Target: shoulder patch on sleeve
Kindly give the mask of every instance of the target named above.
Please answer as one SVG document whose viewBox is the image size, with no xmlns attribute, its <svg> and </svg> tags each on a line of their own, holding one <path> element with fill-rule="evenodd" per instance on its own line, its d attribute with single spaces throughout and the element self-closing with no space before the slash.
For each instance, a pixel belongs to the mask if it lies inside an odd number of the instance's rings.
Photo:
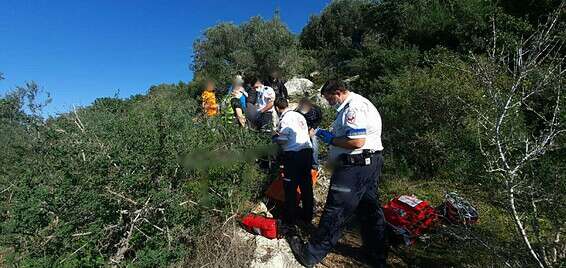
<svg viewBox="0 0 566 268">
<path fill-rule="evenodd" d="M 347 123 L 349 124 L 353 124 L 357 121 L 356 120 L 357 113 L 355 109 L 349 109 L 346 113 L 345 118 Z"/>
</svg>

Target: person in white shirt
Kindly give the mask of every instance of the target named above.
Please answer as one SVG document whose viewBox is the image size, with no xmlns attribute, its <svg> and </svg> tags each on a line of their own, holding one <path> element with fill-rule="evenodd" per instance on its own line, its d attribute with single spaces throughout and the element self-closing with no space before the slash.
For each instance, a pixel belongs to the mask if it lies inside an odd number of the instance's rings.
<svg viewBox="0 0 566 268">
<path fill-rule="evenodd" d="M 348 90 L 345 84 L 338 80 L 328 80 L 321 89 L 321 93 L 331 106 L 337 110 L 337 115 L 330 131 L 319 129 L 316 134 L 323 142 L 330 145 L 330 160 L 334 167 L 326 204 L 317 229 L 310 238 L 309 243 L 303 244 L 299 237 L 294 237 L 289 241 L 291 249 L 299 262 L 305 266 L 311 266 L 320 262 L 337 243 L 348 219 L 356 214 L 360 219 L 363 247 L 368 258 L 375 267 L 386 267 L 387 249 L 385 242 L 385 221 L 377 193 L 379 179 L 383 162 L 381 152 L 383 148 L 381 137 L 382 126 L 380 114 L 372 103 L 362 96 Z"/>
<path fill-rule="evenodd" d="M 259 77 L 252 80 L 253 88 L 257 93 L 257 100 L 256 105 L 257 113 L 256 120 L 256 125 L 259 130 L 268 131 L 272 130 L 274 121 L 273 119 L 274 115 L 274 102 L 276 97 L 275 92 L 272 87 L 265 86 Z"/>
<path fill-rule="evenodd" d="M 287 100 L 283 98 L 279 98 L 275 100 L 276 111 L 281 116 L 273 138 L 281 147 L 283 152 L 281 156 L 281 161 L 283 165 L 284 177 L 283 182 L 285 194 L 285 200 L 283 217 L 283 221 L 288 224 L 293 224 L 300 220 L 305 223 L 310 224 L 313 218 L 313 210 L 314 202 L 311 176 L 312 158 L 312 146 L 307 123 L 303 115 L 293 110 L 289 109 Z M 302 209 L 297 206 L 296 193 L 298 186 L 301 192 Z"/>
</svg>

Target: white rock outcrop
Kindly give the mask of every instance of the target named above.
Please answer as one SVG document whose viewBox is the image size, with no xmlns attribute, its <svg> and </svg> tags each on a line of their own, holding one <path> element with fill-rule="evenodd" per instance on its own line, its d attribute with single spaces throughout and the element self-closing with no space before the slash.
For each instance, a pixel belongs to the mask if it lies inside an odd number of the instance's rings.
<svg viewBox="0 0 566 268">
<path fill-rule="evenodd" d="M 312 89 L 314 85 L 314 83 L 309 80 L 305 78 L 299 78 L 295 77 L 285 82 L 285 86 L 287 89 L 289 96 L 298 96 L 300 97 L 305 95 L 305 93 L 309 94 Z"/>
<path fill-rule="evenodd" d="M 304 267 L 298 263 L 292 253 L 289 245 L 285 239 L 269 239 L 259 235 L 254 235 L 243 230 L 240 230 L 237 234 L 237 239 L 244 241 L 248 241 L 253 240 L 255 243 L 255 249 L 252 261 L 250 265 L 251 268 L 299 268 Z"/>
</svg>

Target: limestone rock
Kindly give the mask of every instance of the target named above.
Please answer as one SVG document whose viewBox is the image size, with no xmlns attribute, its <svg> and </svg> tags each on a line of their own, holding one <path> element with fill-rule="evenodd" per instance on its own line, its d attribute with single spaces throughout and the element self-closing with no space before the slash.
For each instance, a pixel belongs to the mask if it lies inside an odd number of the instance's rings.
<svg viewBox="0 0 566 268">
<path fill-rule="evenodd" d="M 292 253 L 289 245 L 285 239 L 269 239 L 259 235 L 254 235 L 243 230 L 241 230 L 237 233 L 236 237 L 242 241 L 247 241 L 254 240 L 256 247 L 254 252 L 253 259 L 250 264 L 250 267 L 255 268 L 300 268 L 302 267 L 295 259 Z"/>
<path fill-rule="evenodd" d="M 299 78 L 295 77 L 285 82 L 285 86 L 287 89 L 289 96 L 298 96 L 300 97 L 305 95 L 305 93 L 308 94 L 312 89 L 314 85 L 314 83 L 309 80 L 305 78 Z"/>
</svg>

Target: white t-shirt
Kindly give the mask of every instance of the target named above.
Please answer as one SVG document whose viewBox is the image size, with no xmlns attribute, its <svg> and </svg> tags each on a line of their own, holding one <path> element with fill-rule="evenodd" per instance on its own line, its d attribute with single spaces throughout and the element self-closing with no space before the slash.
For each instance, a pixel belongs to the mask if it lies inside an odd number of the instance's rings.
<svg viewBox="0 0 566 268">
<path fill-rule="evenodd" d="M 259 111 L 265 107 L 266 107 L 268 103 L 275 100 L 276 96 L 275 92 L 272 87 L 264 86 L 257 89 L 257 111 Z M 269 112 L 274 112 L 274 107 L 272 107 L 272 108 L 267 111 Z"/>
<path fill-rule="evenodd" d="M 363 147 L 355 150 L 342 148 L 335 146 L 330 146 L 330 158 L 335 159 L 341 154 L 359 154 L 365 149 L 381 151 L 383 147 L 381 139 L 382 123 L 380 115 L 375 106 L 366 98 L 353 92 L 349 92 L 349 96 L 340 106 L 337 110 L 337 115 L 335 120 L 332 125 L 332 133 L 337 137 L 347 137 L 351 139 L 361 138 L 365 138 L 365 143 Z"/>
<path fill-rule="evenodd" d="M 283 151 L 299 151 L 308 148 L 312 148 L 311 142 L 306 121 L 303 115 L 295 111 L 289 110 L 284 112 L 281 116 L 279 123 L 277 127 L 277 131 L 279 135 L 277 139 L 280 140 L 285 141 L 282 145 Z"/>
</svg>

